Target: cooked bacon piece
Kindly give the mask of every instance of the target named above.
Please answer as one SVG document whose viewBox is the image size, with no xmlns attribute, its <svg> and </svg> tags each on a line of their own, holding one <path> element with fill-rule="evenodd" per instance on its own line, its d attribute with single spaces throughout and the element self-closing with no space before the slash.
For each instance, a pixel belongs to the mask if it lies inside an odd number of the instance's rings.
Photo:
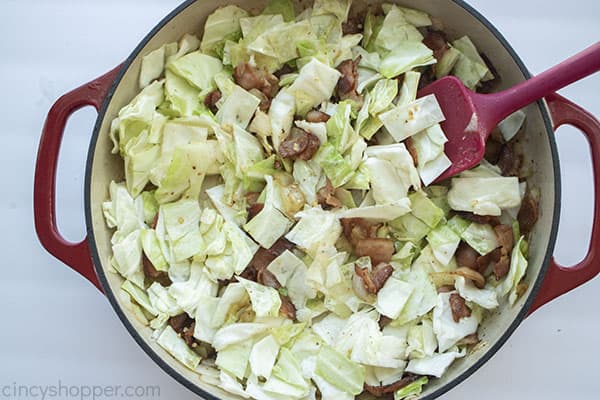
<svg viewBox="0 0 600 400">
<path fill-rule="evenodd" d="M 269 109 L 271 104 L 271 98 L 270 98 L 261 91 L 255 88 L 248 91 L 250 93 L 259 99 L 260 99 L 259 108 L 260 110 L 264 112 L 268 112 Z"/>
<path fill-rule="evenodd" d="M 327 177 L 325 186 L 324 186 L 317 191 L 317 200 L 320 205 L 325 209 L 337 208 L 342 207 L 342 203 L 335 195 L 335 189 L 331 183 L 331 182 Z"/>
<path fill-rule="evenodd" d="M 264 207 L 264 204 L 262 203 L 255 203 L 253 204 L 248 206 L 248 215 L 247 219 L 250 220 L 259 213 L 261 212 Z"/>
<path fill-rule="evenodd" d="M 261 193 L 257 192 L 249 192 L 244 196 L 246 200 L 247 206 L 248 215 L 247 219 L 249 220 L 253 218 L 257 214 L 261 211 L 264 206 L 264 203 L 258 203 L 258 199 Z"/>
<path fill-rule="evenodd" d="M 281 285 L 275 276 L 275 275 L 265 268 L 258 271 L 257 278 L 257 282 L 263 285 L 274 288 L 278 290 L 281 289 Z M 281 300 L 280 313 L 286 317 L 292 320 L 296 320 L 296 309 L 294 305 L 291 301 L 289 297 L 285 295 L 280 292 L 279 295 Z"/>
<path fill-rule="evenodd" d="M 497 85 L 500 80 L 500 75 L 494 65 L 489 58 L 485 53 L 480 53 L 480 55 L 488 69 L 494 77 L 493 79 L 482 82 L 478 88 L 478 92 L 484 94 L 492 93 L 497 91 Z"/>
<path fill-rule="evenodd" d="M 274 243 L 272 247 L 268 249 L 269 253 L 270 253 L 276 258 L 287 250 L 291 250 L 294 248 L 294 244 L 286 239 L 284 238 L 280 238 Z"/>
<path fill-rule="evenodd" d="M 343 234 L 353 246 L 356 246 L 359 240 L 368 238 L 372 238 L 376 236 L 377 231 L 381 225 L 379 224 L 373 224 L 362 218 L 344 218 L 340 220 L 343 228 Z"/>
<path fill-rule="evenodd" d="M 413 160 L 414 165 L 418 167 L 418 155 L 417 150 L 414 144 L 412 137 L 409 137 L 405 142 L 406 147 Z"/>
<path fill-rule="evenodd" d="M 370 271 L 366 268 L 362 268 L 355 264 L 355 271 L 356 275 L 360 277 L 363 283 L 365 290 L 370 294 L 377 294 L 385 284 L 394 271 L 392 266 L 388 264 L 380 264 L 372 268 L 372 271 Z"/>
<path fill-rule="evenodd" d="M 208 94 L 204 99 L 204 103 L 213 113 L 217 113 L 218 110 L 216 106 L 217 102 L 221 99 L 222 95 L 220 91 L 217 89 Z"/>
<path fill-rule="evenodd" d="M 465 337 L 456 344 L 460 346 L 465 345 L 474 345 L 479 343 L 480 341 L 479 336 L 478 338 L 478 333 L 474 333 Z"/>
<path fill-rule="evenodd" d="M 494 227 L 498 242 L 500 247 L 494 251 L 494 262 L 493 271 L 497 281 L 503 278 L 508 274 L 510 267 L 510 254 L 514 245 L 514 241 L 512 229 L 510 226 L 501 224 Z"/>
<path fill-rule="evenodd" d="M 538 218 L 538 202 L 532 196 L 528 194 L 524 198 L 522 202 L 520 210 L 517 217 L 519 224 L 520 229 L 522 234 L 528 234 L 533 228 Z"/>
<path fill-rule="evenodd" d="M 514 245 L 514 241 L 512 227 L 504 224 L 500 224 L 493 227 L 497 237 L 497 240 L 504 254 L 508 254 L 512 249 Z"/>
<path fill-rule="evenodd" d="M 497 225 L 501 222 L 497 216 L 489 216 L 477 215 L 473 213 L 465 211 L 460 211 L 456 213 L 463 218 L 475 223 L 484 224 L 489 224 L 493 226 Z"/>
<path fill-rule="evenodd" d="M 258 278 L 257 273 L 265 268 L 276 258 L 270 253 L 267 249 L 260 247 L 253 257 L 249 264 L 245 269 L 240 275 L 242 277 L 249 280 L 257 282 Z"/>
<path fill-rule="evenodd" d="M 234 70 L 233 77 L 236 83 L 237 84 L 246 90 L 256 89 L 263 93 L 268 99 L 272 99 L 276 95 L 279 88 L 278 84 L 280 80 L 274 75 L 265 70 L 257 70 L 248 63 L 238 64 Z"/>
<path fill-rule="evenodd" d="M 522 282 L 518 284 L 516 288 L 516 292 L 517 298 L 519 298 L 525 294 L 529 287 L 529 284 L 526 282 Z"/>
<path fill-rule="evenodd" d="M 248 205 L 251 205 L 257 203 L 259 198 L 261 194 L 260 192 L 249 192 L 244 195 L 245 199 Z"/>
<path fill-rule="evenodd" d="M 357 92 L 358 84 L 358 66 L 361 60 L 361 56 L 358 56 L 354 61 L 350 59 L 344 61 L 338 65 L 337 69 L 342 75 L 337 84 L 336 93 L 341 100 L 350 99 L 362 104 L 362 96 Z"/>
<path fill-rule="evenodd" d="M 257 276 L 257 282 L 265 286 L 271 287 L 277 289 L 281 288 L 281 285 L 273 273 L 271 273 L 266 267 L 258 271 Z"/>
<path fill-rule="evenodd" d="M 438 289 L 437 287 L 437 293 L 446 293 L 451 292 L 455 290 L 455 287 L 450 285 L 446 285 L 442 286 L 441 285 Z"/>
<path fill-rule="evenodd" d="M 371 259 L 371 263 L 375 266 L 383 262 L 389 262 L 394 252 L 394 244 L 393 240 L 385 238 L 367 238 L 358 240 L 355 247 L 355 253 L 358 257 L 365 256 L 369 256 Z"/>
<path fill-rule="evenodd" d="M 330 118 L 331 117 L 327 114 L 323 112 L 316 110 L 313 109 L 307 113 L 306 120 L 307 121 L 313 123 L 327 122 Z"/>
<path fill-rule="evenodd" d="M 281 304 L 280 309 L 280 314 L 281 314 L 287 318 L 292 320 L 296 320 L 296 309 L 294 305 L 291 301 L 289 297 L 284 295 L 280 293 Z"/>
<path fill-rule="evenodd" d="M 498 248 L 483 256 L 479 256 L 477 259 L 477 267 L 476 269 L 479 273 L 484 274 L 487 268 L 491 262 L 498 262 L 502 254 L 501 248 Z"/>
<path fill-rule="evenodd" d="M 393 321 L 392 319 L 383 315 L 381 315 L 378 323 L 381 331 L 383 328 Z"/>
<path fill-rule="evenodd" d="M 495 129 L 488 139 L 486 143 L 485 150 L 485 159 L 494 165 L 498 164 L 501 152 L 504 146 L 502 137 L 500 132 L 497 139 L 495 132 L 499 132 L 498 128 Z"/>
<path fill-rule="evenodd" d="M 348 18 L 348 20 L 342 24 L 342 29 L 343 35 L 358 34 L 363 32 L 363 26 L 364 16 L 353 16 L 355 17 Z"/>
<path fill-rule="evenodd" d="M 377 289 L 373 280 L 370 273 L 367 268 L 362 268 L 355 264 L 355 271 L 356 275 L 360 277 L 367 292 L 371 294 L 375 294 L 377 293 Z"/>
<path fill-rule="evenodd" d="M 425 68 L 422 72 L 421 78 L 420 78 L 418 86 L 418 90 L 420 90 L 425 87 L 432 83 L 436 80 L 435 73 L 433 66 L 428 66 L 430 67 L 423 67 Z"/>
<path fill-rule="evenodd" d="M 379 288 L 378 291 L 383 287 L 389 278 L 392 274 L 394 270 L 392 266 L 388 264 L 379 264 L 373 268 L 372 275 L 372 279 L 375 287 Z"/>
<path fill-rule="evenodd" d="M 456 260 L 459 266 L 466 267 L 472 269 L 477 269 L 477 260 L 479 256 L 476 250 L 474 250 L 471 246 L 464 242 L 461 242 L 456 252 Z"/>
<path fill-rule="evenodd" d="M 497 280 L 499 280 L 507 276 L 509 272 L 510 268 L 510 258 L 507 254 L 503 254 L 500 258 L 495 264 L 493 268 L 494 275 Z"/>
<path fill-rule="evenodd" d="M 195 328 L 195 321 L 192 321 L 191 325 L 189 327 L 185 327 L 181 335 L 184 340 L 188 346 L 193 347 L 197 345 L 197 341 L 193 336 Z"/>
<path fill-rule="evenodd" d="M 306 161 L 311 159 L 320 147 L 320 141 L 318 137 L 313 134 L 298 128 L 294 127 L 287 138 L 280 144 L 279 151 L 280 155 L 284 158 L 297 159 L 305 160 Z"/>
<path fill-rule="evenodd" d="M 461 242 L 456 253 L 456 258 L 458 265 L 475 271 L 480 274 L 484 273 L 491 262 L 496 262 L 500 259 L 501 253 L 499 248 L 483 256 L 482 256 L 468 244 L 464 242 Z"/>
<path fill-rule="evenodd" d="M 188 313 L 182 313 L 169 319 L 169 324 L 173 329 L 176 332 L 180 334 L 183 333 L 184 328 L 190 326 L 193 321 L 187 314 Z"/>
<path fill-rule="evenodd" d="M 499 155 L 497 165 L 502 170 L 502 175 L 507 176 L 518 176 L 521 165 L 522 159 L 516 153 L 512 144 L 506 144 L 502 146 Z"/>
<path fill-rule="evenodd" d="M 143 268 L 145 276 L 150 277 L 148 278 L 154 279 L 158 278 L 161 274 L 161 271 L 158 271 L 144 253 L 143 255 Z"/>
<path fill-rule="evenodd" d="M 364 389 L 373 395 L 377 397 L 381 397 L 387 394 L 393 393 L 417 380 L 420 377 L 417 375 L 409 374 L 405 374 L 400 380 L 394 383 L 388 385 L 380 386 L 372 386 L 365 384 Z"/>
<path fill-rule="evenodd" d="M 461 297 L 458 293 L 451 293 L 449 300 L 453 316 L 453 320 L 457 323 L 463 318 L 467 318 L 471 316 L 472 311 L 466 304 L 465 299 Z"/>
<path fill-rule="evenodd" d="M 279 80 L 281 77 L 281 76 L 295 72 L 294 68 L 293 68 L 287 64 L 284 64 L 280 69 L 274 72 L 274 74 Z"/>
<path fill-rule="evenodd" d="M 423 40 L 423 44 L 424 44 L 433 51 L 434 57 L 439 61 L 447 50 L 450 48 L 444 36 L 441 32 L 435 31 L 429 31 L 427 35 Z"/>
<path fill-rule="evenodd" d="M 277 257 L 287 250 L 291 250 L 295 245 L 284 238 L 280 238 L 275 242 L 271 248 L 267 249 L 260 247 L 244 271 L 240 274 L 243 278 L 257 282 L 258 280 L 258 272 L 263 270 Z"/>
</svg>

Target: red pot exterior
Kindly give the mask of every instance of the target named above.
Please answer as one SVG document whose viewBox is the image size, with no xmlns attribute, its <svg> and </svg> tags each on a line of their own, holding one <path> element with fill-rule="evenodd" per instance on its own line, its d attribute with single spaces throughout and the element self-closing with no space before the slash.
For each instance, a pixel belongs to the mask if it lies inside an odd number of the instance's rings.
<svg viewBox="0 0 600 400">
<path fill-rule="evenodd" d="M 59 98 L 54 104 L 48 113 L 42 133 L 38 150 L 34 180 L 34 214 L 36 231 L 41 244 L 47 251 L 83 276 L 101 291 L 103 290 L 93 265 L 87 237 L 79 243 L 72 243 L 63 238 L 58 229 L 56 221 L 56 176 L 58 160 L 62 139 L 67 121 L 72 114 L 84 106 L 92 106 L 99 111 L 118 73 L 120 65 L 100 77 L 75 89 Z"/>
</svg>

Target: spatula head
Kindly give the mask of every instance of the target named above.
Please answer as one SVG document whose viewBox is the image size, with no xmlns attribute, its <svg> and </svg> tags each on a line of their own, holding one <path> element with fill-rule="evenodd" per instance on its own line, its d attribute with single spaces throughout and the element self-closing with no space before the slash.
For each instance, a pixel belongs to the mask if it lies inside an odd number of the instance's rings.
<svg viewBox="0 0 600 400">
<path fill-rule="evenodd" d="M 435 181 L 440 181 L 475 166 L 483 159 L 485 151 L 485 142 L 489 133 L 483 122 L 478 117 L 474 99 L 475 93 L 466 88 L 460 80 L 452 76 L 447 76 L 432 83 L 419 91 L 418 97 L 434 94 L 443 112 L 445 119 L 441 126 L 449 141 L 445 145 L 445 153 L 453 164 Z"/>
</svg>

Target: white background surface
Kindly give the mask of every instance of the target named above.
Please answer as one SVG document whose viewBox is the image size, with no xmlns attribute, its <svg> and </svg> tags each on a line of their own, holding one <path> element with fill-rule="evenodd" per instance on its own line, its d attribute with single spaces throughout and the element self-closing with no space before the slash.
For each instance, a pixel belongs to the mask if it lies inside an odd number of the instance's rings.
<svg viewBox="0 0 600 400">
<path fill-rule="evenodd" d="M 87 282 L 44 251 L 39 244 L 34 233 L 32 211 L 33 168 L 41 128 L 48 109 L 60 95 L 110 69 L 123 60 L 142 38 L 161 18 L 178 5 L 178 0 L 35 1 L 2 0 L 0 7 L 0 144 L 0 241 L 2 278 L 0 282 L 0 385 L 33 384 L 106 385 L 160 385 L 163 399 L 193 399 L 198 398 L 174 381 L 148 358 L 127 333 L 105 298 Z M 545 307 L 526 320 L 497 355 L 473 376 L 443 398 L 448 399 L 482 398 L 489 399 L 598 399 L 600 388 L 598 336 L 599 327 L 600 282 L 598 278 Z M 513 45 L 531 71 L 536 73 L 600 39 L 600 2 L 577 0 L 566 2 L 511 0 L 471 0 L 472 4 L 491 20 Z M 569 265 L 579 260 L 587 248 L 592 210 L 591 172 L 588 152 L 584 139 L 571 128 L 562 128 L 559 137 L 563 182 L 563 206 L 557 254 L 559 261 Z M 71 118 L 63 148 L 58 186 L 59 223 L 68 239 L 80 239 L 84 234 L 83 187 L 85 158 L 95 114 L 91 109 L 85 109 Z M 600 74 L 572 86 L 561 92 L 600 117 Z"/>
</svg>

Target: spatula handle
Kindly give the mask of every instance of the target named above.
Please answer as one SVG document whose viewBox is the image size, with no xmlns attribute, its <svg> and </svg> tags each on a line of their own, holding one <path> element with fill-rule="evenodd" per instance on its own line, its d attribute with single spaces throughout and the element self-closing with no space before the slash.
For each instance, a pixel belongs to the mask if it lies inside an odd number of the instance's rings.
<svg viewBox="0 0 600 400">
<path fill-rule="evenodd" d="M 492 128 L 509 115 L 518 110 L 554 92 L 588 76 L 600 70 L 600 41 L 557 65 L 538 75 L 511 88 L 491 95 L 478 95 L 477 103 L 481 103 L 486 109 L 486 114 L 490 120 L 489 123 Z"/>
</svg>

